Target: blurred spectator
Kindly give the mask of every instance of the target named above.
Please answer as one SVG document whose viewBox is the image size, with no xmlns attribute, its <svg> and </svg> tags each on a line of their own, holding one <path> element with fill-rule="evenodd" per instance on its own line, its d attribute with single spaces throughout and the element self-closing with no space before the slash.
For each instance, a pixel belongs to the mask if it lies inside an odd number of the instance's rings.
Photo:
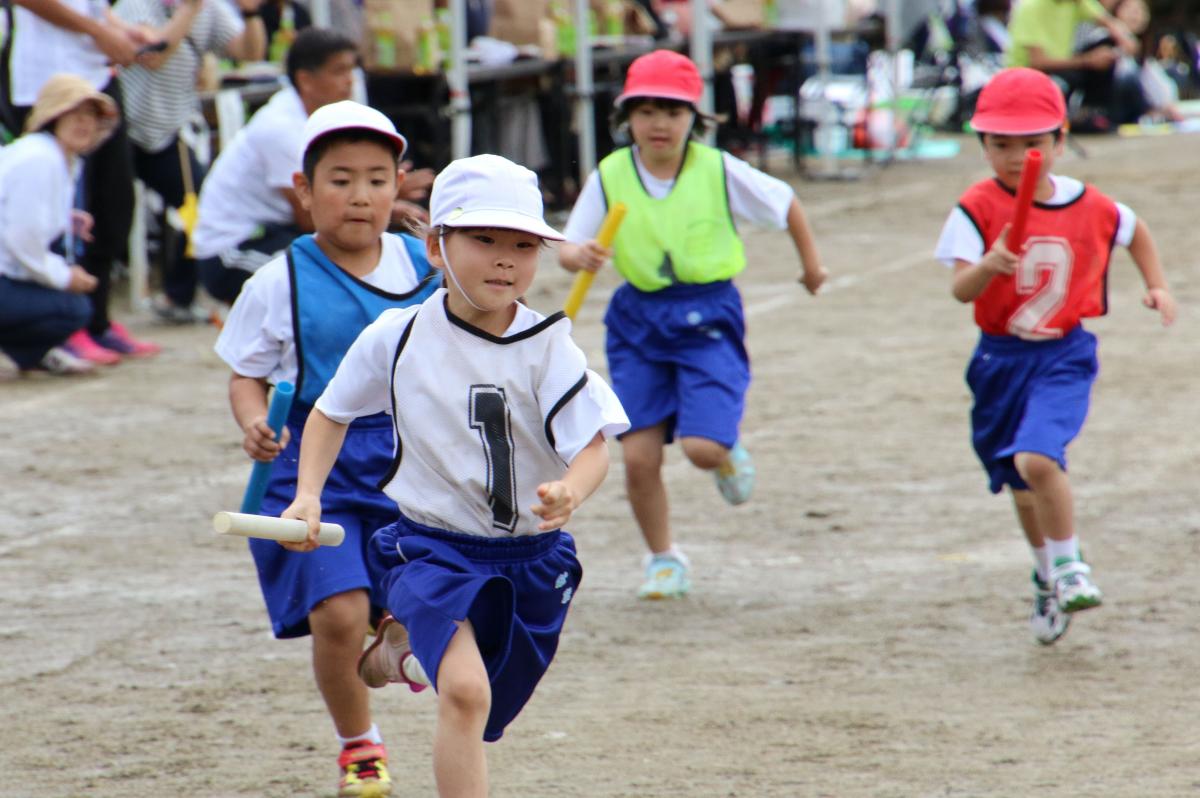
<svg viewBox="0 0 1200 798">
<path fill-rule="evenodd" d="M 197 78 L 203 54 L 210 53 L 250 62 L 263 59 L 267 39 L 259 8 L 262 0 L 239 0 L 236 7 L 221 0 L 118 0 L 114 12 L 128 24 L 138 26 L 166 44 L 166 51 L 147 55 L 120 74 L 136 175 L 163 198 L 165 206 L 178 209 L 183 205 L 188 182 L 197 191 L 204 177 L 201 165 L 179 135 L 190 116 L 198 111 Z M 156 297 L 152 308 L 167 321 L 188 322 L 205 318 L 192 310 L 197 286 L 196 262 L 186 255 L 186 231 L 176 232 L 167 222 L 166 212 L 159 223 L 165 235 L 162 250 L 164 296 Z"/>
<path fill-rule="evenodd" d="M 1116 66 L 1122 52 L 1132 55 L 1138 54 L 1139 44 L 1124 25 L 1110 14 L 1098 0 L 1023 0 L 1014 8 L 1009 28 L 1012 39 L 1008 62 L 1010 66 L 1030 66 L 1052 75 L 1065 87 L 1073 131 L 1104 131 L 1124 122 L 1136 120 L 1144 109 L 1137 80 L 1117 71 Z M 1094 23 L 1109 33 L 1111 41 L 1080 52 L 1076 48 L 1077 29 L 1084 23 Z"/>
<path fill-rule="evenodd" d="M 1151 114 L 1161 119 L 1178 119 L 1180 115 L 1176 106 L 1179 99 L 1179 88 L 1156 58 L 1154 49 L 1150 47 L 1146 35 L 1150 20 L 1150 9 L 1144 0 L 1108 0 L 1106 6 L 1121 23 L 1134 35 L 1140 38 L 1144 53 L 1139 59 L 1122 53 L 1115 67 L 1118 80 L 1131 86 L 1136 85 L 1140 93 L 1137 105 L 1143 114 Z M 1098 26 L 1089 26 L 1080 32 L 1079 50 L 1085 51 L 1098 47 L 1114 47 L 1114 40 L 1107 30 Z"/>
<path fill-rule="evenodd" d="M 199 218 L 192 241 L 201 280 L 207 292 L 220 301 L 231 305 L 250 275 L 288 246 L 300 234 L 312 229 L 310 216 L 302 208 L 293 188 L 293 176 L 301 167 L 303 127 L 309 115 L 322 105 L 350 98 L 357 57 L 355 42 L 334 31 L 310 27 L 299 33 L 285 60 L 288 83 L 257 111 L 213 163 L 199 196 Z"/>
<path fill-rule="evenodd" d="M 61 72 L 79 75 L 121 107 L 121 92 L 109 62 L 128 67 L 138 56 L 138 48 L 154 42 L 144 31 L 125 24 L 104 3 L 87 0 L 17 0 L 11 59 L 11 104 L 18 122 L 22 124 L 41 88 L 52 75 Z M 123 326 L 109 318 L 109 295 L 114 262 L 127 260 L 133 201 L 132 154 L 123 121 L 112 135 L 85 161 L 83 179 L 84 204 L 95 222 L 82 258 L 82 266 L 97 279 L 97 287 L 91 295 L 93 313 L 86 331 L 72 340 L 78 354 L 97 363 L 115 363 L 121 355 L 144 356 L 160 351 L 158 346 L 134 339 Z"/>
<path fill-rule="evenodd" d="M 93 313 L 85 294 L 96 290 L 99 281 L 76 263 L 77 243 L 91 237 L 92 219 L 86 212 L 72 209 L 83 155 L 93 151 L 115 131 L 119 113 L 115 102 L 81 77 L 61 73 L 44 82 L 26 122 L 27 133 L 0 153 L 0 354 L 0 379 L 11 379 L 21 370 L 43 368 L 58 374 L 83 373 L 95 367 L 60 346 L 85 326 Z"/>
<path fill-rule="evenodd" d="M 1010 48 L 1011 38 L 1008 29 L 1013 4 L 1011 0 L 976 0 L 976 18 L 981 47 L 988 53 L 999 55 L 1006 54 Z"/>
</svg>

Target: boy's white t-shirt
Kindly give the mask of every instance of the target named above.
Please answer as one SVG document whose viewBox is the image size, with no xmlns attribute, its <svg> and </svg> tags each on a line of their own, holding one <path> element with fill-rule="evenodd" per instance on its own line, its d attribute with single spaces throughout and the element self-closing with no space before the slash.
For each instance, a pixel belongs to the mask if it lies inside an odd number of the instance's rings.
<svg viewBox="0 0 1200 798">
<path fill-rule="evenodd" d="M 264 379 L 273 384 L 283 380 L 294 382 L 299 371 L 294 338 L 291 289 L 286 255 L 282 255 L 267 263 L 246 281 L 225 322 L 214 347 L 217 354 L 240 376 Z M 415 289 L 419 281 L 414 266 L 401 237 L 389 234 L 382 237 L 383 246 L 379 263 L 374 271 L 358 279 L 388 293 L 403 294 Z"/>
<path fill-rule="evenodd" d="M 950 213 L 944 225 L 935 249 L 935 258 L 952 269 L 958 260 L 976 264 L 985 255 L 984 242 L 979 230 L 962 208 L 956 206 Z M 1054 187 L 1054 194 L 1044 205 L 1064 206 L 1078 199 L 1085 187 L 1081 181 L 1066 176 L 1049 175 Z M 1119 214 L 1118 228 L 1115 243 L 1128 248 L 1133 238 L 1137 217 L 1131 209 L 1120 202 L 1116 202 Z"/>
<path fill-rule="evenodd" d="M 764 173 L 726 152 L 722 151 L 726 175 L 726 185 L 730 208 L 734 216 L 756 225 L 777 229 L 786 229 L 788 212 L 795 193 L 787 183 Z M 608 209 L 598 171 L 594 170 L 588 177 L 568 220 L 564 233 L 567 241 L 574 243 L 583 243 L 595 237 Z M 674 178 L 663 180 L 649 173 L 641 161 L 635 144 L 633 149 L 639 177 L 651 198 L 662 199 L 669 194 L 675 182 Z"/>
<path fill-rule="evenodd" d="M 308 117 L 304 105 L 295 89 L 287 86 L 275 94 L 267 104 L 254 114 L 215 161 L 200 190 L 197 226 L 192 238 L 195 255 L 199 259 L 215 257 L 252 237 L 263 223 L 289 224 L 294 221 L 293 208 L 281 190 L 293 188 L 293 173 L 301 170 L 303 150 L 303 129 Z"/>
</svg>

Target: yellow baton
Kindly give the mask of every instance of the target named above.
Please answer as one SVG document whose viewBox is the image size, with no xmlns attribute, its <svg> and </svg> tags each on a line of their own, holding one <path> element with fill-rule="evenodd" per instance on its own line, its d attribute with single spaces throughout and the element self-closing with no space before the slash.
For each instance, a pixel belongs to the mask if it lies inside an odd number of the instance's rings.
<svg viewBox="0 0 1200 798">
<path fill-rule="evenodd" d="M 564 312 L 567 317 L 573 319 L 580 308 L 596 274 L 587 270 L 578 272 L 564 305 Z M 624 203 L 617 202 L 611 206 L 606 215 L 598 232 L 596 240 L 599 245 L 606 248 L 610 247 L 620 225 L 624 218 L 627 209 Z"/>
</svg>

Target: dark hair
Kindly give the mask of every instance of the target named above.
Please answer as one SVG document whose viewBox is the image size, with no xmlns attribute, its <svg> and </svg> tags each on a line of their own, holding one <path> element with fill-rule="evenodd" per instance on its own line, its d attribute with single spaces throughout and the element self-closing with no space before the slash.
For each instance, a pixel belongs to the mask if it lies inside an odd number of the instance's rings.
<svg viewBox="0 0 1200 798">
<path fill-rule="evenodd" d="M 351 39 L 334 30 L 314 27 L 308 27 L 299 32 L 287 53 L 286 60 L 286 71 L 289 82 L 295 87 L 298 71 L 315 71 L 323 67 L 330 58 L 341 53 L 349 51 L 357 54 L 357 46 Z"/>
<path fill-rule="evenodd" d="M 1006 134 L 992 133 L 989 131 L 981 132 L 977 131 L 977 136 L 980 143 L 983 144 L 985 135 L 1010 135 L 1014 136 L 1019 135 L 1042 135 L 1040 134 Z M 1050 131 L 1045 131 L 1053 134 L 1054 139 L 1056 142 L 1062 139 L 1064 135 L 1064 129 L 1060 127 Z"/>
<path fill-rule="evenodd" d="M 367 142 L 377 144 L 392 152 L 395 163 L 399 165 L 401 153 L 395 141 L 383 134 L 372 130 L 359 128 L 349 128 L 349 129 L 333 131 L 316 139 L 306 150 L 303 157 L 302 172 L 311 185 L 317 164 L 335 144 Z"/>
<path fill-rule="evenodd" d="M 632 97 L 613 110 L 609 120 L 612 130 L 619 130 L 628 124 L 631 113 L 637 108 L 643 105 L 648 104 L 658 109 L 669 110 L 684 108 L 694 113 L 695 117 L 692 128 L 689 132 L 689 137 L 697 140 L 701 139 L 720 121 L 717 117 L 704 113 L 690 103 L 685 101 L 654 97 Z"/>
<path fill-rule="evenodd" d="M 437 238 L 454 234 L 468 234 L 496 230 L 508 230 L 512 228 L 489 226 L 456 227 L 447 225 L 433 226 L 429 225 L 422 225 L 416 233 L 427 238 L 431 236 Z M 548 240 L 534 233 L 528 233 L 539 238 L 539 250 L 549 247 Z"/>
</svg>

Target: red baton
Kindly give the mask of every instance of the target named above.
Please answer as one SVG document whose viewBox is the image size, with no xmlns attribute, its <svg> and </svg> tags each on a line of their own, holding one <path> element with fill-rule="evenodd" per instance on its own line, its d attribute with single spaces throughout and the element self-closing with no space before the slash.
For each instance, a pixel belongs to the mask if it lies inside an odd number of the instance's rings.
<svg viewBox="0 0 1200 798">
<path fill-rule="evenodd" d="M 1026 152 L 1017 193 L 1015 212 L 1009 233 L 1006 241 L 1008 250 L 1016 254 L 1020 254 L 1024 243 L 1027 221 L 1040 175 L 1042 160 L 1041 151 L 1031 149 Z"/>
</svg>

